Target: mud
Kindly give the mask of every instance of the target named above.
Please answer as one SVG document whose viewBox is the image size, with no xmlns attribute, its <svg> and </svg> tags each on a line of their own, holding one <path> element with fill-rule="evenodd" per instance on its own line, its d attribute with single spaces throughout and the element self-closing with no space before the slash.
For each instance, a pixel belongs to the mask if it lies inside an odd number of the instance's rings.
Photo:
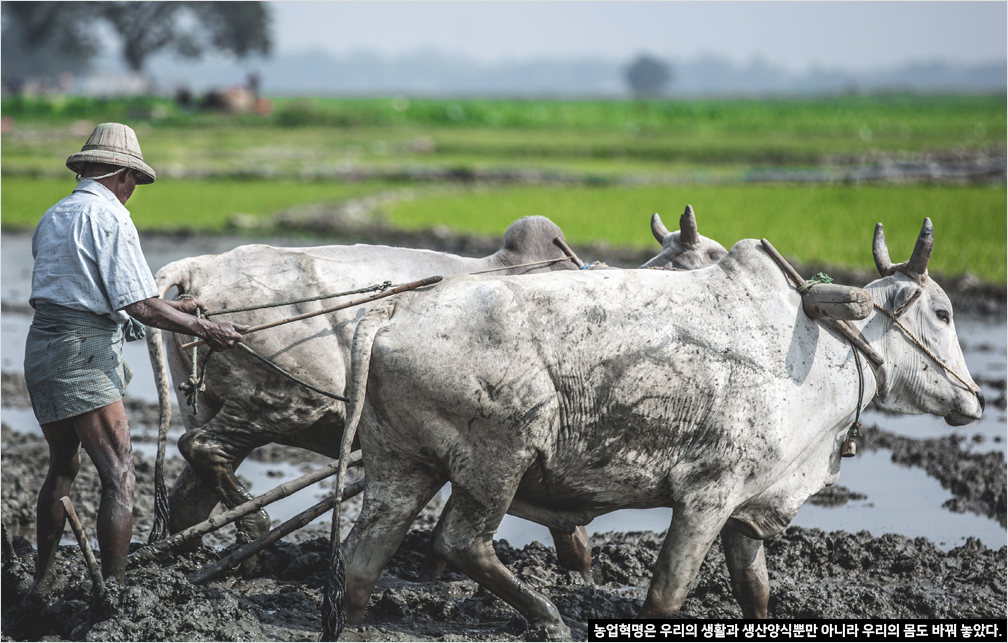
<svg viewBox="0 0 1008 643">
<path fill-rule="evenodd" d="M 96 606 L 90 597 L 91 586 L 76 548 L 62 547 L 57 565 L 67 582 L 39 605 L 22 600 L 34 569 L 34 552 L 26 539 L 14 538 L 18 561 L 3 561 L 3 640 L 314 640 L 320 630 L 320 597 L 328 545 L 325 528 L 315 528 L 295 542 L 282 541 L 263 555 L 248 578 L 232 578 L 194 587 L 185 576 L 222 555 L 206 546 L 185 555 L 168 554 L 143 567 L 131 569 L 125 588 L 112 587 L 112 606 Z M 1005 618 L 1006 547 L 993 551 L 973 540 L 945 554 L 926 539 L 889 535 L 874 539 L 866 532 L 855 534 L 793 528 L 766 542 L 771 589 L 770 618 Z M 416 574 L 426 548 L 429 529 L 413 529 L 383 574 L 371 599 L 364 626 L 346 630 L 343 640 L 522 640 L 529 636 L 525 620 L 497 598 L 463 576 L 448 571 L 440 581 L 419 583 Z M 586 640 L 588 619 L 633 617 L 642 604 L 663 536 L 655 533 L 606 534 L 591 538 L 595 585 L 587 585 L 578 575 L 558 568 L 554 550 L 535 542 L 518 551 L 504 541 L 497 544 L 498 557 L 523 580 L 550 598 L 563 614 L 575 640 Z M 739 618 L 741 614 L 732 596 L 719 543 L 714 544 L 680 613 L 685 618 Z"/>
<path fill-rule="evenodd" d="M 130 568 L 125 588 L 113 587 L 111 604 L 101 607 L 91 599 L 91 583 L 77 546 L 61 546 L 56 564 L 63 584 L 40 605 L 23 601 L 34 571 L 34 501 L 49 459 L 42 437 L 17 434 L 2 426 L 3 521 L 12 532 L 16 559 L 3 560 L 2 640 L 314 640 L 320 628 L 320 593 L 328 550 L 328 526 L 311 526 L 266 549 L 248 577 L 228 576 L 204 586 L 194 586 L 185 577 L 226 554 L 234 536 L 233 527 L 218 532 L 194 552 L 164 555 L 149 564 Z M 946 554 L 926 539 L 887 534 L 881 537 L 793 527 L 766 542 L 771 588 L 769 615 L 774 618 L 1006 618 L 1006 546 L 994 551 L 972 539 Z M 521 640 L 530 636 L 524 619 L 501 601 L 465 577 L 450 571 L 438 582 L 419 583 L 417 575 L 439 507 L 436 502 L 424 510 L 379 581 L 363 627 L 348 629 L 343 640 Z M 586 585 L 579 575 L 559 567 L 554 549 L 535 542 L 518 551 L 502 540 L 496 544 L 499 557 L 517 576 L 551 599 L 565 617 L 575 639 L 586 639 L 588 618 L 632 617 L 641 606 L 664 535 L 649 533 L 602 533 L 591 538 L 595 585 Z M 959 439 L 911 440 L 873 428 L 866 430 L 861 449 L 891 449 L 895 461 L 921 467 L 947 484 L 956 496 L 952 511 L 1004 512 L 1005 467 L 1001 453 L 988 457 L 968 451 Z M 680 615 L 692 618 L 741 617 L 731 593 L 720 543 L 713 545 Z M 134 454 L 138 481 L 134 512 L 134 540 L 145 542 L 152 512 L 153 462 Z M 75 507 L 92 533 L 101 488 L 96 473 L 82 452 L 82 467 L 74 488 Z M 841 504 L 857 495 L 837 486 L 810 499 L 818 504 Z M 264 461 L 289 462 L 295 450 L 274 445 L 253 455 Z M 181 467 L 181 460 L 169 459 L 167 479 L 174 479 Z M 351 520 L 360 508 L 355 502 L 346 512 Z"/>
</svg>

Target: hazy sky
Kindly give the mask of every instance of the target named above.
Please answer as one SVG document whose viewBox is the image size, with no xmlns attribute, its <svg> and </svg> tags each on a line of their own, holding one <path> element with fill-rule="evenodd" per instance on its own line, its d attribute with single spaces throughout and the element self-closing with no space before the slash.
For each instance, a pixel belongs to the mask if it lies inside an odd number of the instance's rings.
<svg viewBox="0 0 1008 643">
<path fill-rule="evenodd" d="M 798 72 L 816 64 L 859 71 L 916 61 L 941 59 L 950 62 L 1004 61 L 1008 47 L 1008 5 L 1004 2 L 424 2 L 280 2 L 273 2 L 278 53 L 319 47 L 337 54 L 363 49 L 392 56 L 428 47 L 489 62 L 512 58 L 557 57 L 595 57 L 627 59 L 644 50 L 663 57 L 690 58 L 703 54 L 715 54 L 743 64 L 757 57 Z"/>
</svg>

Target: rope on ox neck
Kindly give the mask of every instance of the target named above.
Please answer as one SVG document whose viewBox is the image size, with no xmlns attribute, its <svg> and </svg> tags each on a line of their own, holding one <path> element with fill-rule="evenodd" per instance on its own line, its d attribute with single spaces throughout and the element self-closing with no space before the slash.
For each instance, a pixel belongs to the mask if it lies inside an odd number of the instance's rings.
<svg viewBox="0 0 1008 643">
<path fill-rule="evenodd" d="M 845 442 L 852 445 L 853 439 L 862 435 L 861 430 L 860 415 L 863 403 L 864 391 L 864 373 L 862 367 L 858 349 L 852 341 L 848 340 L 852 349 L 859 377 L 859 387 L 858 400 L 855 418 L 848 431 L 848 434 Z M 854 456 L 854 447 L 850 446 L 849 456 Z M 840 454 L 847 456 L 847 444 L 845 444 L 845 449 Z"/>
<path fill-rule="evenodd" d="M 800 293 L 804 293 L 809 290 L 813 286 L 819 284 L 831 284 L 834 280 L 825 273 L 823 272 L 819 272 L 810 279 L 805 281 L 795 289 Z"/>
<path fill-rule="evenodd" d="M 905 327 L 897 318 L 894 314 L 877 303 L 873 302 L 874 307 L 883 313 L 905 334 L 907 338 L 947 372 L 961 382 L 965 388 L 975 395 L 979 396 L 980 392 L 955 371 L 947 365 Z"/>
</svg>

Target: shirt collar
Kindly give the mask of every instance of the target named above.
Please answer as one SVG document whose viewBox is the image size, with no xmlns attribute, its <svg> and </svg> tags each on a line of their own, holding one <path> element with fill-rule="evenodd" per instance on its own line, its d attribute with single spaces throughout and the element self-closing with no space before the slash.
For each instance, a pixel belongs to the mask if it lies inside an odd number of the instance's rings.
<svg viewBox="0 0 1008 643">
<path fill-rule="evenodd" d="M 103 198 L 108 201 L 119 210 L 130 217 L 130 212 L 107 187 L 97 181 L 86 178 L 82 178 L 77 185 L 73 192 L 85 192 Z"/>
</svg>

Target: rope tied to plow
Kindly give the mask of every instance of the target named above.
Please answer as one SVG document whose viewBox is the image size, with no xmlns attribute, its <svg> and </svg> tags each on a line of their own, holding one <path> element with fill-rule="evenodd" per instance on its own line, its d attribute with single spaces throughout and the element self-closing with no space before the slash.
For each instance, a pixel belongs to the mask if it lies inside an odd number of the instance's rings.
<svg viewBox="0 0 1008 643">
<path fill-rule="evenodd" d="M 205 372 L 210 356 L 214 353 L 211 348 L 204 361 L 202 371 L 198 366 L 198 356 L 197 347 L 192 347 L 191 362 L 191 372 L 189 377 L 185 382 L 181 382 L 178 386 L 179 390 L 186 395 L 187 404 L 193 408 L 194 413 L 198 413 L 198 399 L 199 393 L 205 392 Z M 195 297 L 190 294 L 182 294 L 177 299 L 194 299 Z M 194 314 L 198 319 L 201 318 L 201 311 L 197 308 Z"/>
</svg>

